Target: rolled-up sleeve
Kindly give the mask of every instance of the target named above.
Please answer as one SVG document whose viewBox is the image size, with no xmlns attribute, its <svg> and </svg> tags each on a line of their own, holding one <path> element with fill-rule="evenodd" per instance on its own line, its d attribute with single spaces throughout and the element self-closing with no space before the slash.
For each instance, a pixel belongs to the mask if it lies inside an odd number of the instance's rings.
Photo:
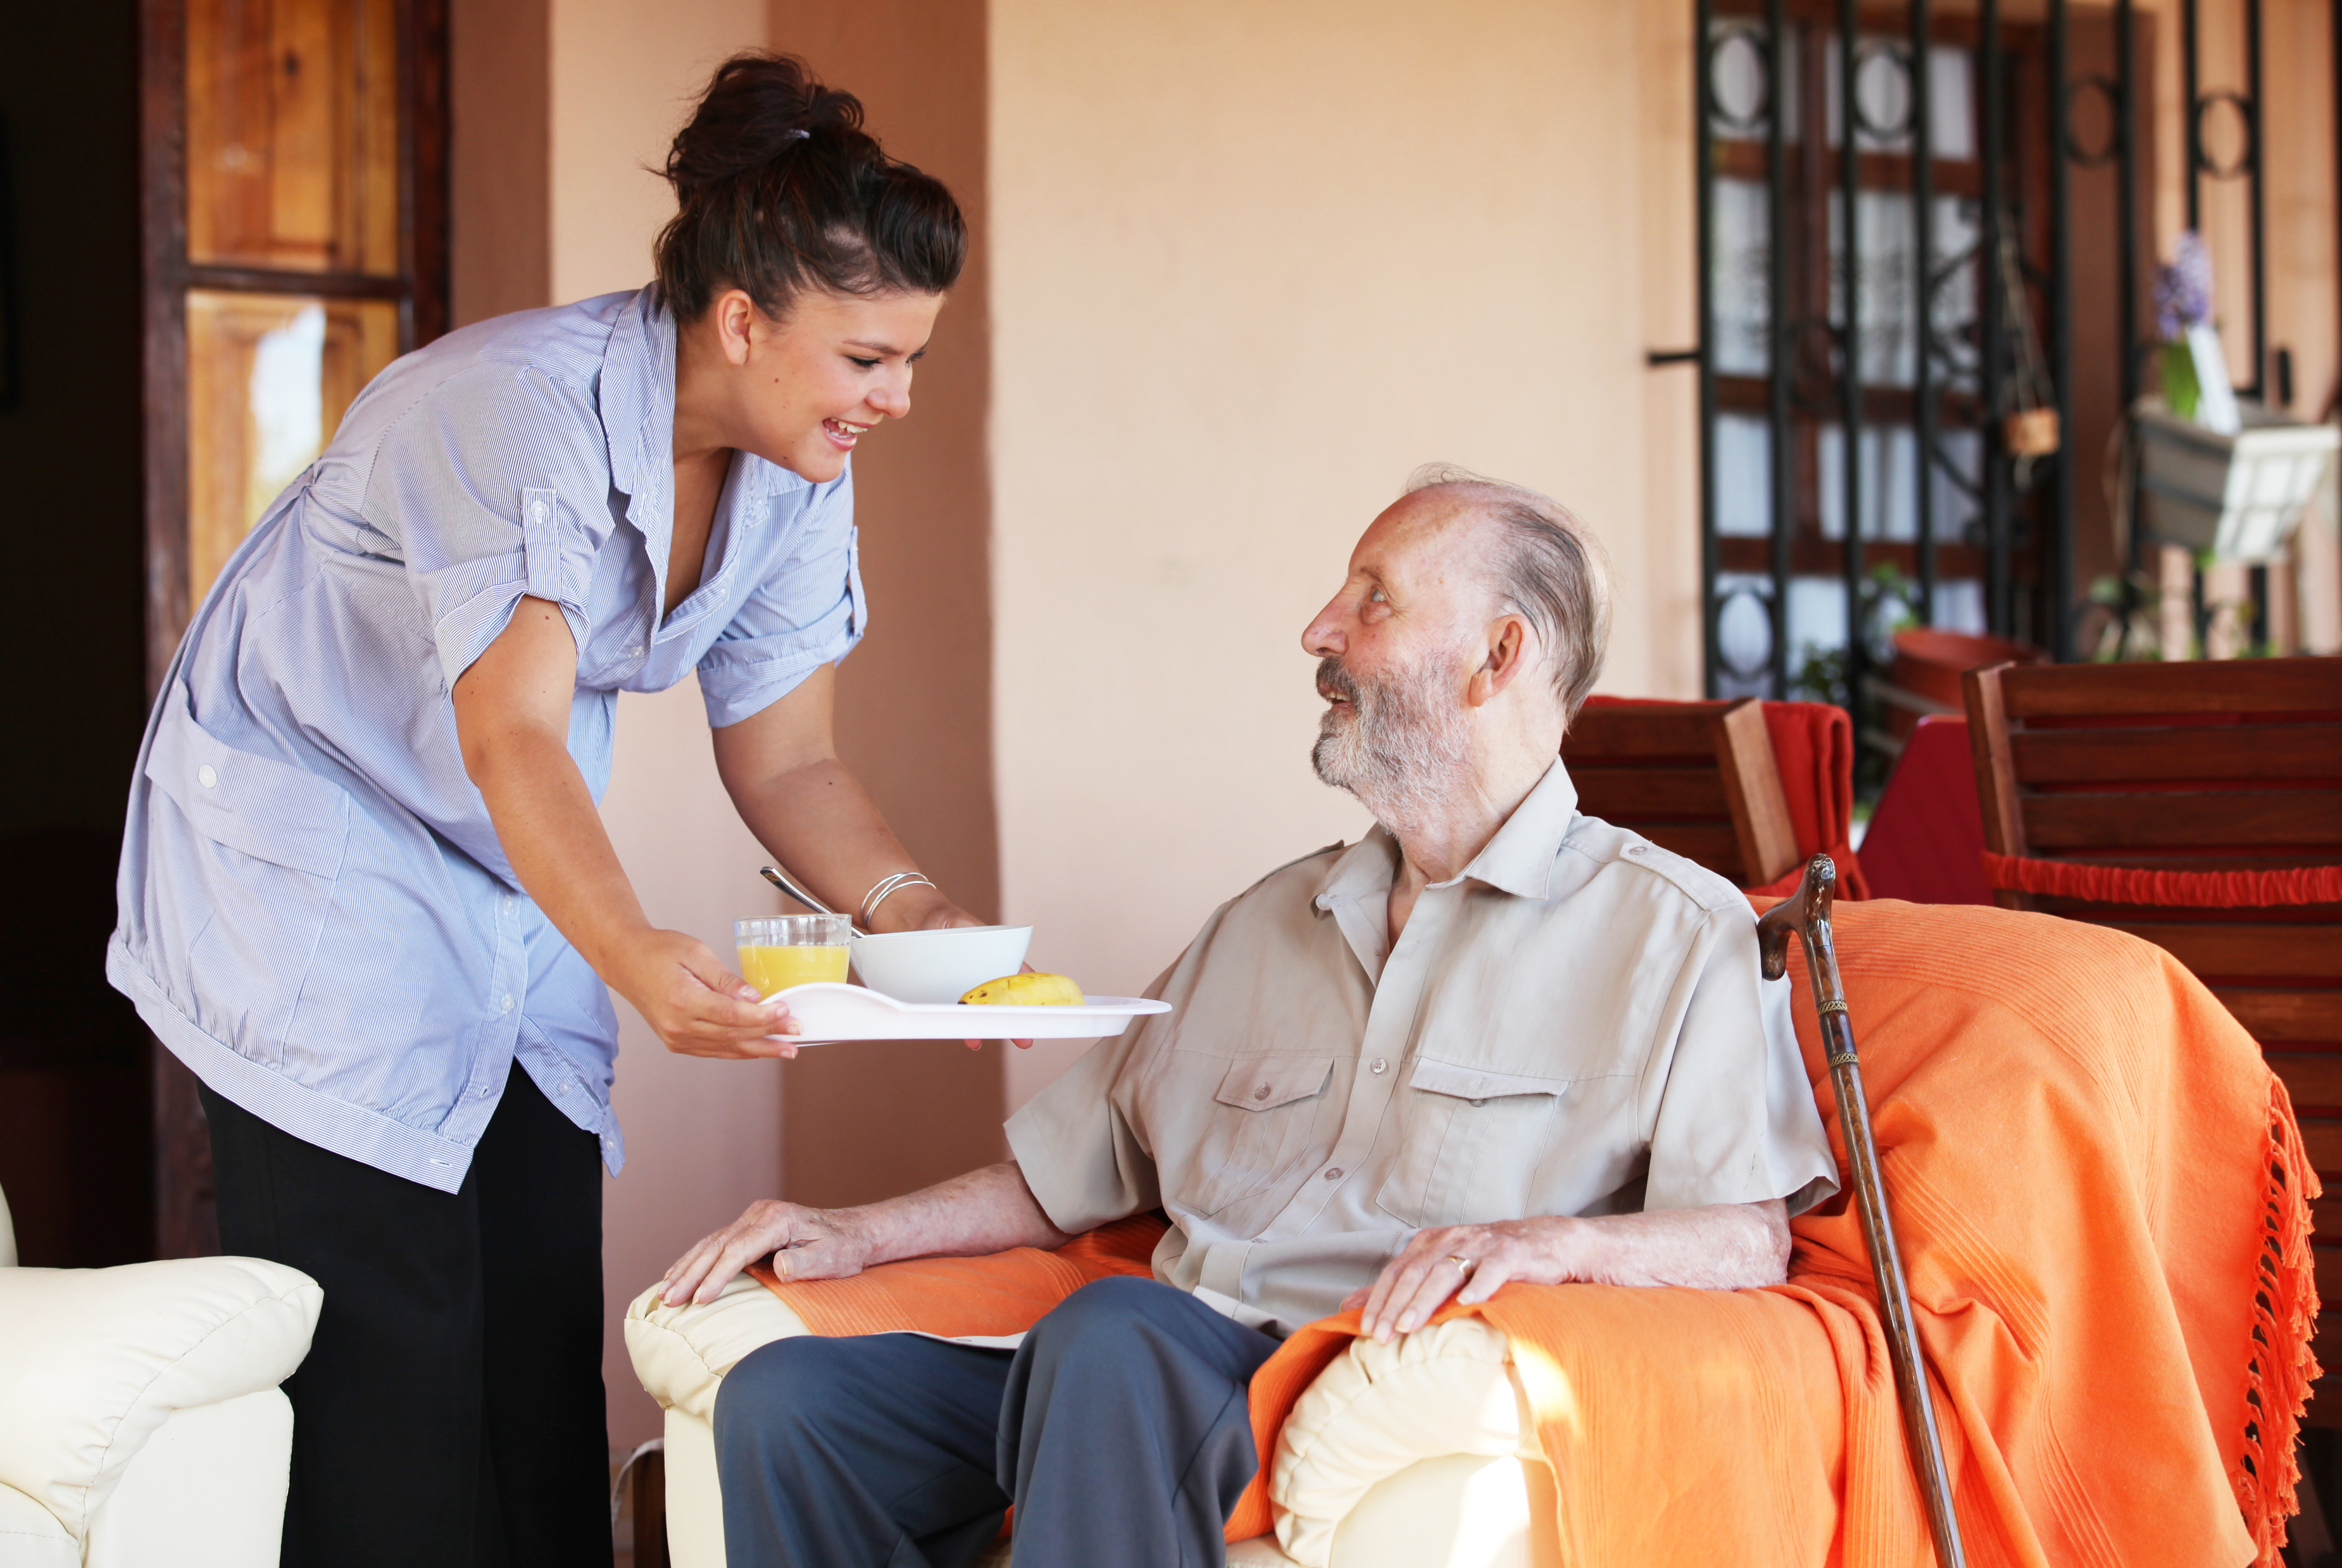
<svg viewBox="0 0 2342 1568">
<path fill-rule="evenodd" d="M 398 543 L 449 687 L 504 630 L 522 595 L 558 604 L 581 649 L 588 636 L 586 599 L 596 559 L 612 530 L 603 427 L 590 392 L 528 369 L 489 363 L 451 378 L 391 425 L 375 454 L 365 493 L 365 521 Z"/>
<path fill-rule="evenodd" d="M 845 657 L 866 631 L 866 614 L 859 570 L 851 471 L 817 488 L 792 521 L 766 524 L 794 530 L 778 559 L 746 597 L 726 629 L 698 664 L 697 673 L 710 725 L 718 729 L 745 721 L 796 688 L 813 670 Z"/>
<path fill-rule="evenodd" d="M 1678 1209 L 1784 1198 L 1795 1215 L 1836 1192 L 1836 1164 L 1804 1070 L 1790 1016 L 1790 982 L 1761 978 L 1755 922 L 1744 908 L 1710 911 L 1706 929 L 1688 957 L 1685 980 L 1692 988 L 1672 1045 L 1653 1054 L 1666 1073 L 1650 1145 L 1645 1199 L 1646 1209 Z"/>
<path fill-rule="evenodd" d="M 1194 948 L 1147 988 L 1146 996 L 1171 1003 L 1172 1013 L 1137 1017 L 1121 1035 L 1101 1041 L 1009 1119 L 1006 1130 L 1013 1156 L 1051 1222 L 1067 1233 L 1079 1233 L 1162 1204 L 1160 1181 L 1153 1147 L 1138 1107 L 1140 1081 L 1176 1030 L 1195 976 Z"/>
</svg>

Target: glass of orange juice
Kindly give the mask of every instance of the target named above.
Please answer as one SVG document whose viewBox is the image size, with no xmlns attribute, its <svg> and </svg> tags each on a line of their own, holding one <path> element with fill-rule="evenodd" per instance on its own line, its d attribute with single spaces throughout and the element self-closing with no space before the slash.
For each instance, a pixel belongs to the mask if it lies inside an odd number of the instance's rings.
<svg viewBox="0 0 2342 1568">
<path fill-rule="evenodd" d="M 736 920 L 734 929 L 741 974 L 765 996 L 805 983 L 847 980 L 849 918 L 842 914 L 806 914 Z"/>
</svg>

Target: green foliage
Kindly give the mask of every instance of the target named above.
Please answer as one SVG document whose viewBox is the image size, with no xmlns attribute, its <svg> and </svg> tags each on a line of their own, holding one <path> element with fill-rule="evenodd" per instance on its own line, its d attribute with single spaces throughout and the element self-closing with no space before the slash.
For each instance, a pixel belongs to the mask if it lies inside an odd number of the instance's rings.
<svg viewBox="0 0 2342 1568">
<path fill-rule="evenodd" d="M 2161 346 L 2157 358 L 2163 400 L 2175 417 L 2191 420 L 2195 418 L 2201 396 L 2201 387 L 2197 375 L 2191 345 L 2184 338 L 2166 343 Z"/>
</svg>

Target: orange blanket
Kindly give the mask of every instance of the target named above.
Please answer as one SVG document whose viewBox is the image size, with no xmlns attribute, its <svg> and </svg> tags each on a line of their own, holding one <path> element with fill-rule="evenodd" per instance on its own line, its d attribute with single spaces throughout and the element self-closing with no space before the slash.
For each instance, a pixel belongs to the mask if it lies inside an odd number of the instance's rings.
<svg viewBox="0 0 2342 1568">
<path fill-rule="evenodd" d="M 1971 1561 L 1982 1564 L 2274 1564 L 2297 1482 L 2291 1456 L 2317 1304 L 2307 1263 L 2309 1176 L 2286 1097 L 2250 1040 L 2199 984 L 2157 949 L 2103 928 L 1995 909 L 1882 903 L 1838 909 L 1839 952 Z M 1735 1293 L 1588 1286 L 1511 1287 L 1476 1310 L 1511 1339 L 1557 1490 L 1546 1560 L 1575 1563 L 1857 1565 L 1925 1563 L 1927 1536 L 1855 1213 L 1803 1215 L 1787 1285 Z M 915 1325 L 943 1333 L 1012 1332 L 952 1323 L 1027 1322 L 1090 1276 L 1142 1270 L 1153 1221 L 1127 1221 L 1067 1247 L 1046 1281 L 1040 1253 L 889 1265 L 850 1282 L 776 1287 L 819 1333 Z M 1355 1333 L 1348 1316 L 1313 1324 L 1290 1339 L 1254 1379 L 1252 1404 L 1258 1452 L 1267 1456 L 1290 1404 Z M 1257 1480 L 1228 1524 L 1232 1541 L 1268 1530 L 1270 1513 Z M 1837 1141 L 1799 963 L 1799 1035 Z M 1022 1296 L 1015 1309 L 966 1303 L 992 1293 Z"/>
</svg>

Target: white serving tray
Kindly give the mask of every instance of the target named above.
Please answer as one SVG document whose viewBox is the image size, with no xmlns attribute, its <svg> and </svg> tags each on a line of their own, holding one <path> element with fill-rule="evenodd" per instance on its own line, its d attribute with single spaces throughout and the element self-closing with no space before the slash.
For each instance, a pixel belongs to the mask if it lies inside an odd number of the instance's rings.
<svg viewBox="0 0 2342 1568">
<path fill-rule="evenodd" d="M 918 1039 L 1094 1038 L 1120 1034 L 1133 1017 L 1170 1011 L 1168 1004 L 1148 999 L 1096 996 L 1078 1005 L 986 1005 L 906 1004 L 862 986 L 822 981 L 790 987 L 773 994 L 786 1001 L 802 1033 L 797 1036 L 782 1036 L 801 1044 L 866 1040 Z"/>
</svg>

